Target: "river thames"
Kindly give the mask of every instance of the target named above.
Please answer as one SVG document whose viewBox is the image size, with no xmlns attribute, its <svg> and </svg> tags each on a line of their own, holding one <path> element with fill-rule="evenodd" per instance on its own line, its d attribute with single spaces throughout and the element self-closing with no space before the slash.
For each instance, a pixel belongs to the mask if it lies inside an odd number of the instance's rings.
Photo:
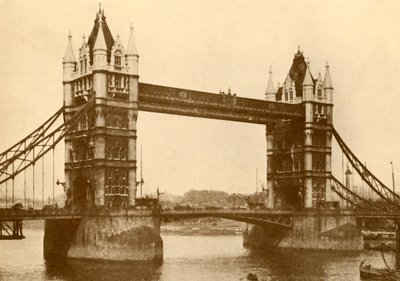
<svg viewBox="0 0 400 281">
<path fill-rule="evenodd" d="M 15 280 L 58 280 L 62 281 L 91 280 L 175 281 L 182 280 L 200 281 L 211 280 L 226 281 L 245 280 L 248 273 L 256 273 L 260 280 L 359 280 L 358 266 L 361 261 L 365 259 L 377 266 L 384 266 L 379 252 L 366 251 L 360 252 L 343 252 L 288 250 L 256 251 L 243 248 L 241 235 L 221 236 L 204 236 L 162 235 L 164 243 L 164 261 L 159 264 L 140 264 L 105 262 L 79 261 L 75 260 L 45 261 L 42 254 L 43 238 L 43 230 L 34 230 L 25 230 L 26 239 L 13 241 L 0 241 L 1 256 L 0 261 L 0 280 L 4 281 Z M 387 254 L 388 261 L 392 262 L 392 256 Z"/>
</svg>

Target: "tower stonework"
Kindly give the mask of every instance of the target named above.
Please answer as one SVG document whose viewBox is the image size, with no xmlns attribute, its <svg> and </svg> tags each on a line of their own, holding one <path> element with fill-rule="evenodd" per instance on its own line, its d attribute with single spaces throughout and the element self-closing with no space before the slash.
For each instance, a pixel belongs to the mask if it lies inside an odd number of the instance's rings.
<svg viewBox="0 0 400 281">
<path fill-rule="evenodd" d="M 64 119 L 68 120 L 78 111 L 81 117 L 70 132 L 65 135 L 65 187 L 67 191 L 66 208 L 80 211 L 83 215 L 81 219 L 59 220 L 45 220 L 44 251 L 45 257 L 59 256 L 86 259 L 100 259 L 120 261 L 148 261 L 161 260 L 163 256 L 163 242 L 160 236 L 160 226 L 159 209 L 155 208 L 142 209 L 135 206 L 136 196 L 136 124 L 138 112 L 138 57 L 131 27 L 127 50 L 122 44 L 118 36 L 114 38 L 109 29 L 102 9 L 96 15 L 93 28 L 87 41 L 84 36 L 76 61 L 69 34 L 66 52 L 63 61 Z"/>
<path fill-rule="evenodd" d="M 108 208 L 124 208 L 135 205 L 136 185 L 136 123 L 138 111 L 138 75 L 137 71 L 138 57 L 137 53 L 131 53 L 127 54 L 118 37 L 114 39 L 107 25 L 103 11 L 98 11 L 93 28 L 87 42 L 84 37 L 79 52 L 78 61 L 73 63 L 72 47 L 69 42 L 64 60 L 64 101 L 65 109 L 64 116 L 66 120 L 89 102 L 93 103 L 92 109 L 85 113 L 72 132 L 65 137 L 65 166 L 66 186 L 68 190 L 67 205 L 73 207 L 81 207 L 104 206 Z M 131 31 L 129 42 L 130 46 L 134 40 Z"/>
<path fill-rule="evenodd" d="M 316 79 L 312 76 L 309 63 L 304 58 L 303 53 L 299 50 L 294 56 L 293 62 L 288 74 L 282 86 L 275 90 L 271 87 L 272 83 L 270 78 L 266 95 L 266 100 L 287 103 L 303 104 L 304 120 L 297 121 L 289 120 L 280 120 L 266 124 L 267 158 L 267 190 L 268 194 L 267 207 L 272 209 L 285 210 L 297 210 L 292 217 L 292 229 L 286 229 L 275 227 L 263 227 L 255 225 L 244 232 L 243 241 L 244 245 L 257 248 L 264 247 L 270 247 L 341 250 L 363 250 L 363 237 L 361 231 L 357 228 L 354 213 L 340 211 L 338 201 L 331 189 L 331 150 L 332 130 L 333 88 L 328 64 L 324 79 L 319 75 Z"/>
<path fill-rule="evenodd" d="M 317 209 L 333 205 L 336 199 L 332 193 L 330 184 L 331 172 L 331 151 L 332 127 L 333 89 L 328 66 L 327 66 L 324 81 L 320 75 L 315 79 L 311 74 L 309 61 L 307 63 L 300 49 L 294 56 L 293 62 L 288 74 L 282 86 L 272 92 L 272 80 L 268 81 L 267 100 L 288 103 L 299 103 L 303 105 L 305 116 L 303 122 L 288 120 L 283 120 L 266 124 L 267 156 L 267 182 L 268 198 L 267 207 L 274 209 Z"/>
</svg>

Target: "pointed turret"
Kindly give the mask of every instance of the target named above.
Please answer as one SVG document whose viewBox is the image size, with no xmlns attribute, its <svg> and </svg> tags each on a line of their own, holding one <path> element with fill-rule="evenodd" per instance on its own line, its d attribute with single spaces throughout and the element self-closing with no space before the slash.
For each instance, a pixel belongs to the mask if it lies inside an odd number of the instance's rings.
<svg viewBox="0 0 400 281">
<path fill-rule="evenodd" d="M 326 67 L 326 71 L 324 81 L 324 89 L 331 89 L 333 90 L 332 82 L 329 70 L 329 66 L 327 61 Z"/>
<path fill-rule="evenodd" d="M 100 15 L 99 21 L 99 25 L 98 32 L 96 38 L 96 40 L 93 47 L 93 68 L 94 70 L 99 69 L 106 69 L 107 65 L 107 47 L 103 31 L 102 23 L 103 24 L 102 18 Z"/>
<path fill-rule="evenodd" d="M 134 75 L 138 75 L 138 60 L 139 56 L 136 48 L 136 44 L 134 38 L 133 30 L 134 30 L 133 26 L 131 25 L 130 29 L 130 33 L 126 54 L 126 61 L 128 69 L 128 73 Z"/>
<path fill-rule="evenodd" d="M 63 60 L 63 84 L 64 102 L 64 106 L 68 106 L 72 105 L 73 101 L 73 95 L 71 83 L 72 77 L 72 75 L 75 70 L 76 62 L 74 54 L 71 40 L 72 38 L 71 33 L 69 32 L 66 51 Z"/>
<path fill-rule="evenodd" d="M 272 77 L 272 68 L 270 65 L 269 74 L 269 79 L 266 92 L 265 94 L 266 96 L 266 100 L 272 101 L 276 101 L 276 92 L 274 88 Z"/>
<path fill-rule="evenodd" d="M 132 25 L 131 25 L 130 29 L 130 33 L 127 47 L 126 54 L 129 55 L 137 55 L 138 57 L 138 54 L 135 41 L 134 38 L 134 32 L 133 34 L 134 29 Z"/>
<path fill-rule="evenodd" d="M 63 61 L 65 63 L 74 63 L 76 62 L 73 50 L 71 39 L 72 39 L 71 32 L 69 32 L 68 38 L 66 51 L 64 56 Z"/>
<path fill-rule="evenodd" d="M 326 64 L 326 71 L 323 85 L 324 93 L 327 99 L 327 102 L 332 103 L 333 101 L 333 87 L 331 78 L 329 68 L 328 61 Z"/>
<path fill-rule="evenodd" d="M 72 73 L 74 72 L 75 68 L 76 62 L 73 50 L 72 43 L 71 39 L 72 39 L 71 33 L 69 32 L 68 38 L 66 51 L 63 60 L 63 79 L 64 81 L 68 81 L 72 79 Z"/>
<path fill-rule="evenodd" d="M 306 122 L 313 122 L 314 111 L 312 103 L 310 103 L 314 101 L 314 85 L 312 76 L 310 70 L 310 63 L 308 59 L 307 60 L 307 64 L 302 85 L 303 96 L 302 99 L 305 104 L 305 109 L 306 119 L 305 117 Z"/>
<path fill-rule="evenodd" d="M 107 47 L 103 31 L 102 24 L 102 20 L 100 16 L 99 23 L 99 27 L 97 36 L 93 49 L 93 51 L 99 50 L 103 50 L 107 51 Z"/>
<path fill-rule="evenodd" d="M 307 66 L 306 71 L 303 82 L 303 88 L 307 86 L 314 86 L 313 80 L 310 70 L 310 63 L 311 62 L 307 61 Z"/>
</svg>

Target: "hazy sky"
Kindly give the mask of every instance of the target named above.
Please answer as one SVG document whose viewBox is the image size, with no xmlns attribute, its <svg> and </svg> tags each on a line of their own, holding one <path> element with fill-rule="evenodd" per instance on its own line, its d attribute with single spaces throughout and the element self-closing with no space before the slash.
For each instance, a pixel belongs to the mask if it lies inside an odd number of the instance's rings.
<svg viewBox="0 0 400 281">
<path fill-rule="evenodd" d="M 263 99 L 268 79 L 268 69 L 271 64 L 275 85 L 286 77 L 298 45 L 311 62 L 311 70 L 314 76 L 325 72 L 325 61 L 329 61 L 334 88 L 334 125 L 350 147 L 387 185 L 391 185 L 390 159 L 394 162 L 397 182 L 400 187 L 400 124 L 400 79 L 399 16 L 400 2 L 396 0 L 354 1 L 264 1 L 101 1 L 113 37 L 120 36 L 126 47 L 131 22 L 135 28 L 136 43 L 140 56 L 139 75 L 142 82 L 213 92 L 230 88 L 240 96 Z M 62 58 L 65 52 L 68 30 L 72 32 L 75 55 L 81 44 L 83 34 L 90 35 L 99 1 L 39 1 L 0 1 L 0 115 L 1 151 L 24 137 L 57 110 L 62 104 Z M 144 192 L 154 191 L 158 185 L 161 190 L 179 194 L 191 188 L 204 189 L 212 188 L 232 192 L 251 192 L 255 190 L 255 169 L 261 182 L 265 181 L 265 126 L 139 112 L 138 122 L 138 143 L 143 144 Z M 341 156 L 335 146 L 334 161 L 334 174 L 340 177 Z M 56 177 L 63 179 L 63 157 L 59 156 Z"/>
</svg>

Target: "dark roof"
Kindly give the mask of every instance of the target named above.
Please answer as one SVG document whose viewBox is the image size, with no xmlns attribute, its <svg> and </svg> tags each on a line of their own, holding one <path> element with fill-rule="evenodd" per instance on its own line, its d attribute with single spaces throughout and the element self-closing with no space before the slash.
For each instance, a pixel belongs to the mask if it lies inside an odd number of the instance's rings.
<svg viewBox="0 0 400 281">
<path fill-rule="evenodd" d="M 289 75 L 292 80 L 295 81 L 295 85 L 296 95 L 298 97 L 302 96 L 302 86 L 305 74 L 307 67 L 303 53 L 298 50 L 294 57 L 292 65 L 289 71 Z"/>
<path fill-rule="evenodd" d="M 111 50 L 114 44 L 114 40 L 106 22 L 106 18 L 103 11 L 101 11 L 96 15 L 96 19 L 95 19 L 93 28 L 89 37 L 88 42 L 91 62 L 93 63 L 93 50 L 96 40 L 98 32 L 99 26 L 99 18 L 101 15 L 102 19 L 102 29 L 106 43 L 107 49 L 107 62 L 110 62 L 111 56 Z"/>
<path fill-rule="evenodd" d="M 278 101 L 282 100 L 282 87 L 279 87 L 277 92 L 276 95 L 276 100 Z"/>
</svg>

